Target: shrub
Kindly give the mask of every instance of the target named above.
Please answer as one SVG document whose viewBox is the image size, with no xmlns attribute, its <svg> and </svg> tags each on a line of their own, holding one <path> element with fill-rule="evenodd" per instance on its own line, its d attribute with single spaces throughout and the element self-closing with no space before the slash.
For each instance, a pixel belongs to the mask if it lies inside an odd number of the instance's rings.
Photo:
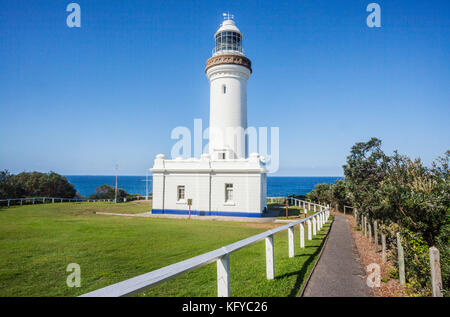
<svg viewBox="0 0 450 317">
<path fill-rule="evenodd" d="M 34 172 L 23 172 L 16 175 L 11 175 L 7 170 L 0 172 L 0 198 L 15 198 L 38 197 L 74 198 L 77 193 L 72 184 L 69 183 L 65 177 L 53 172 L 46 173 Z"/>
</svg>

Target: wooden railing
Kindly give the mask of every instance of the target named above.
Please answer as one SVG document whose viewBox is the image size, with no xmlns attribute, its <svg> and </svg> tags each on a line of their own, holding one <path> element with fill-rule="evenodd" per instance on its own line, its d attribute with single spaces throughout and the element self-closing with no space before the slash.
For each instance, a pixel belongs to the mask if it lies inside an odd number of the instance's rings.
<svg viewBox="0 0 450 317">
<path fill-rule="evenodd" d="M 319 207 L 319 211 L 308 217 L 264 232 L 204 254 L 131 278 L 126 280 L 91 292 L 81 296 L 84 297 L 109 297 L 130 296 L 146 290 L 175 277 L 206 265 L 215 262 L 217 263 L 217 295 L 220 297 L 230 297 L 230 254 L 240 249 L 265 239 L 266 259 L 266 275 L 267 279 L 274 279 L 274 234 L 288 229 L 289 257 L 294 257 L 294 230 L 295 226 L 300 226 L 300 248 L 305 248 L 305 231 L 304 224 L 306 223 L 308 227 L 307 239 L 311 240 L 319 231 L 328 220 L 330 215 L 330 211 L 328 207 L 316 204 L 315 205 Z"/>
<path fill-rule="evenodd" d="M 4 203 L 7 207 L 11 207 L 11 203 L 18 202 L 17 204 L 20 205 L 26 204 L 45 203 L 80 202 L 113 202 L 115 199 L 97 199 L 75 198 L 69 198 L 47 197 L 30 197 L 26 198 L 18 198 L 0 199 L 0 206 Z M 141 200 L 148 199 L 146 196 L 133 196 L 130 200 Z"/>
</svg>

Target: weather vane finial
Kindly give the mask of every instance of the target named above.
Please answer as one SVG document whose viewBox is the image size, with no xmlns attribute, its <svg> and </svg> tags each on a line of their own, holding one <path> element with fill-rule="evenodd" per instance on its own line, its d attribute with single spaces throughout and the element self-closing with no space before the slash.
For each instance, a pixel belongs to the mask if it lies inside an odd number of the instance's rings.
<svg viewBox="0 0 450 317">
<path fill-rule="evenodd" d="M 223 13 L 224 20 L 230 20 L 234 19 L 234 15 L 233 15 L 228 12 L 229 13 Z"/>
</svg>

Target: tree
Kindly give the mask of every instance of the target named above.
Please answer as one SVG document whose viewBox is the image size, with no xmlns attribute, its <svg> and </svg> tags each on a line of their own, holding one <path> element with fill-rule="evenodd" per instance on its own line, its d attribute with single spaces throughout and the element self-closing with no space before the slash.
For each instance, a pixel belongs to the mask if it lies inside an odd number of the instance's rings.
<svg viewBox="0 0 450 317">
<path fill-rule="evenodd" d="M 25 172 L 15 175 L 11 175 L 7 170 L 0 172 L 0 197 L 5 198 L 15 198 L 38 197 L 47 197 L 72 198 L 76 195 L 76 191 L 71 183 L 69 183 L 65 177 L 53 172 L 48 173 L 32 172 Z"/>
<path fill-rule="evenodd" d="M 343 211 L 345 205 L 351 205 L 351 202 L 350 202 L 348 197 L 346 183 L 342 180 L 336 180 L 336 181 L 331 187 L 331 204 L 333 204 L 338 210 Z"/>
<path fill-rule="evenodd" d="M 347 164 L 343 166 L 344 170 L 345 181 L 348 189 L 348 195 L 353 206 L 358 208 L 362 213 L 368 213 L 373 217 L 379 210 L 380 202 L 383 198 L 380 192 L 380 187 L 386 176 L 387 172 L 387 166 L 389 159 L 381 149 L 381 139 L 373 138 L 367 142 L 360 142 L 355 144 L 351 149 L 350 155 L 347 158 Z"/>
<path fill-rule="evenodd" d="M 317 202 L 330 203 L 331 201 L 331 184 L 326 183 L 322 183 L 320 184 L 316 184 L 313 191 L 312 191 L 306 195 L 306 198 L 310 199 L 312 201 Z"/>
<path fill-rule="evenodd" d="M 88 199 L 115 199 L 115 187 L 105 184 L 104 185 L 98 186 L 97 185 L 96 192 L 88 197 L 90 198 Z M 117 194 L 117 199 L 118 201 L 122 201 L 130 195 L 124 190 L 119 188 L 118 187 Z"/>
</svg>

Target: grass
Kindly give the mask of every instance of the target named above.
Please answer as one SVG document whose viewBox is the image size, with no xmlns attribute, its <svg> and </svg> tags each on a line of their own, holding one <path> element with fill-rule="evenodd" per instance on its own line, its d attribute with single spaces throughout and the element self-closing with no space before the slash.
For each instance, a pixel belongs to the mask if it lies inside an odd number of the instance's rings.
<svg viewBox="0 0 450 317">
<path fill-rule="evenodd" d="M 0 208 L 0 247 L 2 254 L 0 258 L 0 296 L 76 296 L 189 258 L 270 229 L 274 224 L 154 218 L 140 218 L 94 215 L 95 211 L 133 213 L 148 211 L 148 205 L 132 202 L 120 204 L 82 203 L 45 204 Z M 263 241 L 230 254 L 231 280 L 231 296 L 296 296 L 317 258 L 328 225 L 311 241 L 307 241 L 306 249 L 300 249 L 298 227 L 295 233 L 295 258 L 288 258 L 287 231 L 275 235 L 275 279 L 270 281 L 265 278 L 265 247 Z M 214 263 L 178 277 L 140 294 L 140 296 L 216 296 L 216 267 Z M 66 284 L 68 263 L 78 263 L 81 267 L 81 288 L 69 288 Z"/>
</svg>

